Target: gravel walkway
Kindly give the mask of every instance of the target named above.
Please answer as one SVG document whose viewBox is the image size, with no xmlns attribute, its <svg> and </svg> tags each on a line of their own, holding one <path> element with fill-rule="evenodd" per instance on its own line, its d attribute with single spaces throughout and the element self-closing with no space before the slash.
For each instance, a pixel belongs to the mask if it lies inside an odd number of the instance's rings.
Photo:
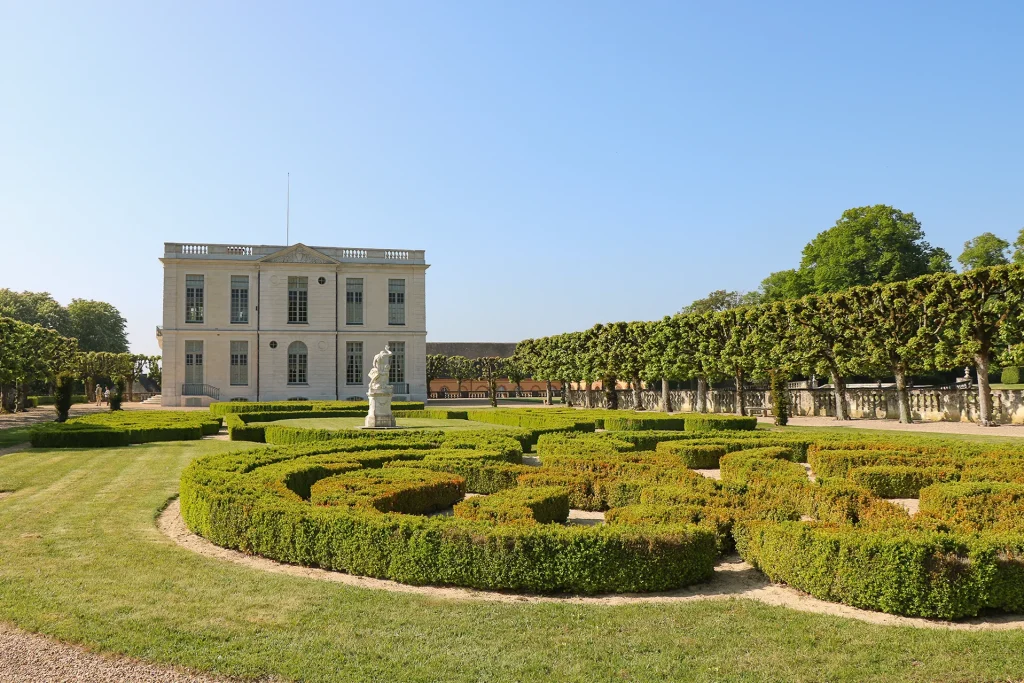
<svg viewBox="0 0 1024 683">
<path fill-rule="evenodd" d="M 181 669 L 160 666 L 125 657 L 95 654 L 78 647 L 61 643 L 46 637 L 25 632 L 0 621 L 0 683 L 72 681 L 79 683 L 120 683 L 206 682 L 235 680 L 191 673 Z"/>
<path fill-rule="evenodd" d="M 31 408 L 23 412 L 13 413 L 0 413 L 0 429 L 28 426 L 34 424 L 54 421 L 56 414 L 53 406 L 40 406 L 35 408 Z M 109 410 L 106 406 L 91 404 L 75 404 L 70 407 L 69 416 L 74 417 Z"/>
<path fill-rule="evenodd" d="M 789 426 L 801 427 L 852 428 L 947 434 L 1024 437 L 1024 425 L 1001 425 L 994 427 L 984 427 L 971 422 L 917 422 L 910 424 L 902 424 L 894 420 L 868 419 L 856 419 L 845 421 L 839 421 L 831 417 L 789 417 Z M 773 418 L 759 417 L 759 424 L 774 425 Z"/>
</svg>

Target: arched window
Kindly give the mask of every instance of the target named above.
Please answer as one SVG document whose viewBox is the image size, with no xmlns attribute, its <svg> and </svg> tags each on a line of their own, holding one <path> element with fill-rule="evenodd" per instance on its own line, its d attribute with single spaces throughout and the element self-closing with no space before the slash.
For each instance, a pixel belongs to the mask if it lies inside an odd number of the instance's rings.
<svg viewBox="0 0 1024 683">
<path fill-rule="evenodd" d="M 305 344 L 296 340 L 290 344 L 288 348 L 288 384 L 307 384 L 307 377 L 308 361 L 307 348 Z"/>
</svg>

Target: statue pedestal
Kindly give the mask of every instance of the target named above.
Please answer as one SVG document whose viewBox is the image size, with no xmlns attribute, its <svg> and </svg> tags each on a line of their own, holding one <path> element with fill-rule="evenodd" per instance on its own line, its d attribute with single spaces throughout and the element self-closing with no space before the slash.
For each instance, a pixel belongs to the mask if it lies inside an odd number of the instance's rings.
<svg viewBox="0 0 1024 683">
<path fill-rule="evenodd" d="M 384 429 L 397 427 L 395 419 L 393 415 L 391 406 L 392 396 L 391 392 L 368 393 L 369 405 L 369 411 L 364 424 L 364 428 L 371 429 Z"/>
</svg>

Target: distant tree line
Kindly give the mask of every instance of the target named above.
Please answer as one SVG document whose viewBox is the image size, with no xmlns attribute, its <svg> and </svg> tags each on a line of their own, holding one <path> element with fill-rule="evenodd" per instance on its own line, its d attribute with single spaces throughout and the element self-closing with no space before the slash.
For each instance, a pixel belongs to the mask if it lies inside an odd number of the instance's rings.
<svg viewBox="0 0 1024 683">
<path fill-rule="evenodd" d="M 105 302 L 80 299 L 75 299 L 65 308 L 47 292 L 18 292 L 8 289 L 0 289 L 0 316 L 53 330 L 65 337 L 78 339 L 78 350 L 117 353 L 127 353 L 129 349 L 126 330 L 126 321 L 115 306 Z"/>
<path fill-rule="evenodd" d="M 120 401 L 122 391 L 127 390 L 129 401 L 134 399 L 134 383 L 142 374 L 158 374 L 160 357 L 123 353 L 80 351 L 77 338 L 62 336 L 57 330 L 0 316 L 0 412 L 12 412 L 25 410 L 30 390 L 54 391 L 58 422 L 67 419 L 74 382 L 83 381 L 87 398 L 92 399 L 97 382 L 106 382 L 114 387 L 112 408 Z"/>
<path fill-rule="evenodd" d="M 482 380 L 487 382 L 489 399 L 492 405 L 497 406 L 497 381 L 504 377 L 516 385 L 516 395 L 523 393 L 521 383 L 530 376 L 517 358 L 485 357 L 470 359 L 459 355 L 449 356 L 442 354 L 431 354 L 426 357 L 426 370 L 428 390 L 431 382 L 436 379 L 447 378 L 456 380 L 456 391 L 461 394 L 462 390 L 462 383 L 468 380 Z"/>
</svg>

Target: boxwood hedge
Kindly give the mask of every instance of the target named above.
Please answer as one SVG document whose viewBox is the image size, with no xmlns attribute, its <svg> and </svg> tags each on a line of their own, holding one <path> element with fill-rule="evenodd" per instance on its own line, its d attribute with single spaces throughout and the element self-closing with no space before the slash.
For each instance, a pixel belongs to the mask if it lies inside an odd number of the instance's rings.
<svg viewBox="0 0 1024 683">
<path fill-rule="evenodd" d="M 663 590 L 707 579 L 719 554 L 733 550 L 770 577 L 818 597 L 868 609 L 915 616 L 958 618 L 989 609 L 1024 611 L 1024 449 L 901 434 L 788 436 L 785 432 L 716 429 L 684 430 L 633 428 L 595 433 L 597 411 L 483 410 L 430 412 L 430 418 L 488 420 L 510 430 L 465 431 L 333 432 L 270 426 L 260 432 L 281 444 L 194 461 L 182 476 L 182 511 L 190 528 L 217 543 L 285 561 L 414 583 L 547 592 L 584 593 Z M 606 524 L 588 527 L 562 523 L 568 508 L 605 511 Z M 885 498 L 911 497 L 920 491 L 921 511 L 914 516 Z M 540 466 L 522 464 L 522 453 L 533 444 Z M 721 481 L 691 471 L 719 466 Z M 453 502 L 453 515 L 424 515 Z M 244 429 L 244 418 L 232 414 L 228 428 Z M 806 459 L 818 478 L 811 480 L 799 462 Z M 461 500 L 463 491 L 482 495 Z"/>
<path fill-rule="evenodd" d="M 147 411 L 119 411 L 91 414 L 71 419 L 64 423 L 47 423 L 35 426 L 30 432 L 30 439 L 33 447 L 61 448 L 80 447 L 110 447 L 158 441 L 193 440 L 217 433 L 221 426 L 221 418 L 203 412 Z"/>
</svg>

